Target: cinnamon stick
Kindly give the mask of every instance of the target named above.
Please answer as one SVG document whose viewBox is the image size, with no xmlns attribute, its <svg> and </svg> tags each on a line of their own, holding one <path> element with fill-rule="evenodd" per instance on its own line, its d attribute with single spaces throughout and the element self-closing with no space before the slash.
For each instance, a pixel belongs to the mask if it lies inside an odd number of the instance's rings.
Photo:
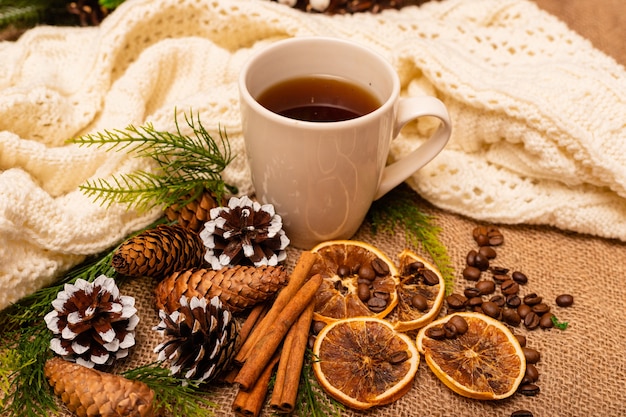
<svg viewBox="0 0 626 417">
<path fill-rule="evenodd" d="M 256 417 L 259 415 L 269 388 L 269 384 L 272 374 L 274 368 L 279 359 L 280 355 L 277 353 L 272 358 L 257 380 L 249 391 L 239 390 L 233 403 L 233 410 L 236 415 L 242 417 Z"/>
<path fill-rule="evenodd" d="M 276 320 L 279 314 L 302 286 L 306 280 L 310 270 L 316 259 L 317 255 L 309 251 L 305 251 L 301 255 L 290 277 L 287 285 L 279 292 L 270 309 L 261 322 L 253 330 L 239 350 L 234 359 L 235 363 L 242 364 L 247 360 L 256 342 L 265 334 L 267 330 Z"/>
<path fill-rule="evenodd" d="M 286 305 L 279 314 L 275 321 L 270 326 L 267 331 L 255 344 L 253 349 L 255 353 L 250 355 L 243 365 L 234 381 L 244 390 L 248 390 L 258 378 L 267 365 L 290 328 L 297 319 L 312 301 L 318 288 L 322 282 L 321 274 L 317 274 L 312 277 L 297 291 L 295 295 Z"/>
<path fill-rule="evenodd" d="M 314 302 L 311 302 L 297 321 L 290 329 L 284 341 L 276 374 L 274 386 L 270 403 L 270 407 L 275 411 L 283 413 L 292 413 L 295 407 L 298 391 L 303 363 L 309 336 L 309 332 L 314 310 Z"/>
</svg>

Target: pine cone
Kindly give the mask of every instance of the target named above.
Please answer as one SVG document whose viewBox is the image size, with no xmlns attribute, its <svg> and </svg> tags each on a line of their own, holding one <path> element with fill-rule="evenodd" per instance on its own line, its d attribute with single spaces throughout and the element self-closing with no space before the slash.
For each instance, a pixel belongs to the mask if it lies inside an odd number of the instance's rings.
<svg viewBox="0 0 626 417">
<path fill-rule="evenodd" d="M 205 258 L 211 265 L 213 269 L 218 270 L 223 267 L 240 264 L 267 265 L 276 265 L 286 259 L 285 249 L 290 242 L 282 228 L 282 218 L 276 214 L 271 204 L 262 205 L 251 200 L 246 196 L 239 198 L 234 197 L 229 200 L 228 207 L 220 207 L 210 210 L 211 220 L 207 221 L 200 235 L 207 249 Z"/>
<path fill-rule="evenodd" d="M 207 190 L 205 190 L 198 198 L 183 206 L 175 204 L 166 208 L 165 214 L 169 221 L 177 221 L 179 225 L 187 229 L 198 232 L 204 227 L 204 223 L 210 219 L 210 210 L 220 205 L 215 199 L 213 193 Z"/>
<path fill-rule="evenodd" d="M 170 369 L 173 375 L 180 375 L 187 379 L 208 382 L 228 367 L 237 348 L 237 337 L 239 330 L 239 323 L 233 319 L 231 312 L 223 307 L 218 297 L 213 297 L 210 301 L 204 298 L 193 297 L 189 299 L 183 295 L 180 300 L 180 308 L 170 314 L 160 309 L 159 314 L 161 321 L 154 329 L 170 338 L 155 348 L 155 352 L 159 354 L 158 361 L 170 360 Z"/>
<path fill-rule="evenodd" d="M 137 381 L 132 381 L 119 376 L 87 368 L 77 364 L 68 362 L 58 357 L 48 360 L 44 366 L 44 374 L 56 393 L 72 412 L 81 417 L 92 417 L 96 416 L 109 417 L 150 417 L 154 415 L 153 406 L 154 392 L 144 383 Z"/>
<path fill-rule="evenodd" d="M 179 306 L 180 297 L 184 295 L 188 297 L 196 296 L 202 298 L 210 299 L 216 296 L 231 312 L 236 313 L 272 298 L 288 282 L 288 274 L 282 266 L 264 266 L 256 267 L 239 265 L 232 268 L 223 268 L 218 271 L 205 269 L 193 269 L 174 273 L 159 283 L 155 291 L 157 308 L 170 313 L 176 310 Z"/>
<path fill-rule="evenodd" d="M 115 252 L 112 259 L 112 265 L 118 273 L 135 277 L 148 276 L 160 279 L 176 271 L 202 266 L 204 262 L 205 247 L 197 234 L 178 225 L 161 225 L 143 232 L 127 240 Z"/>
<path fill-rule="evenodd" d="M 121 296 L 114 280 L 101 274 L 92 284 L 79 278 L 75 284 L 65 284 L 64 290 L 60 291 L 52 304 L 54 309 L 44 317 L 47 327 L 55 334 L 50 343 L 51 350 L 67 359 L 88 367 L 99 365 L 110 365 L 116 359 L 127 356 L 129 348 L 135 345 L 134 331 L 139 321 L 133 298 L 128 296 Z"/>
</svg>

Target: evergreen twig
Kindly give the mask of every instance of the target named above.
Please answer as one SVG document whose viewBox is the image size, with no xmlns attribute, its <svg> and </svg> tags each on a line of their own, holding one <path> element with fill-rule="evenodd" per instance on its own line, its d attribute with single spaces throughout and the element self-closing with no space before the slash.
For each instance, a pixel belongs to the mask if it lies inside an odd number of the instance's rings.
<svg viewBox="0 0 626 417">
<path fill-rule="evenodd" d="M 296 408 L 293 413 L 294 416 L 305 417 L 317 417 L 340 416 L 344 406 L 335 400 L 325 395 L 322 389 L 318 384 L 312 368 L 313 354 L 311 350 L 307 348 L 299 385 L 296 403 Z"/>
</svg>

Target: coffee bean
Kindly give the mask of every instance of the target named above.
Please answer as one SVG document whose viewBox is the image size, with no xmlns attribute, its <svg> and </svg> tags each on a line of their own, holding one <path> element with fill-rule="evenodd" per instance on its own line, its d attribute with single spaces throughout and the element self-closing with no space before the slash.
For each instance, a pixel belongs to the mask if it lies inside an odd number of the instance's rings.
<svg viewBox="0 0 626 417">
<path fill-rule="evenodd" d="M 502 320 L 508 324 L 514 327 L 516 327 L 520 325 L 522 319 L 515 309 L 506 308 L 502 310 Z"/>
<path fill-rule="evenodd" d="M 376 278 L 376 274 L 374 270 L 371 266 L 363 265 L 359 268 L 358 272 L 358 276 L 361 278 L 366 279 L 371 281 L 375 279 Z"/>
<path fill-rule="evenodd" d="M 502 294 L 506 295 L 510 295 L 517 294 L 519 291 L 519 284 L 511 279 L 509 279 L 501 283 L 501 290 Z"/>
<path fill-rule="evenodd" d="M 494 228 L 489 231 L 487 235 L 488 237 L 488 244 L 491 246 L 498 246 L 503 244 L 504 242 L 504 237 L 501 232 L 497 229 Z"/>
<path fill-rule="evenodd" d="M 313 333 L 316 334 L 318 334 L 325 326 L 327 324 L 321 321 L 314 321 L 313 324 Z"/>
<path fill-rule="evenodd" d="M 520 306 L 522 301 L 520 297 L 516 294 L 506 295 L 506 305 L 512 308 L 516 308 Z"/>
<path fill-rule="evenodd" d="M 501 284 L 506 281 L 511 279 L 510 278 L 508 275 L 504 274 L 493 274 L 492 278 L 496 283 Z"/>
<path fill-rule="evenodd" d="M 548 304 L 542 302 L 531 306 L 532 311 L 541 316 L 542 315 L 550 311 L 550 306 L 546 305 Z"/>
<path fill-rule="evenodd" d="M 382 312 L 387 306 L 387 301 L 381 298 L 375 297 L 371 297 L 367 302 L 368 307 L 371 311 L 376 312 Z"/>
<path fill-rule="evenodd" d="M 423 295 L 419 294 L 416 294 L 411 297 L 411 305 L 415 308 L 420 311 L 424 311 L 428 309 L 428 300 Z"/>
<path fill-rule="evenodd" d="M 445 332 L 442 326 L 435 326 L 429 328 L 425 331 L 425 335 L 430 338 L 436 340 L 440 340 L 445 338 Z"/>
<path fill-rule="evenodd" d="M 453 324 L 456 329 L 457 335 L 462 335 L 466 333 L 468 329 L 468 324 L 467 322 L 462 316 L 458 315 L 454 315 L 447 321 L 452 324 Z"/>
<path fill-rule="evenodd" d="M 510 417 L 534 417 L 532 412 L 531 412 L 527 410 L 518 410 L 511 413 Z"/>
<path fill-rule="evenodd" d="M 482 298 L 483 297 L 473 297 L 467 300 L 467 306 L 472 307 L 476 307 L 481 305 L 484 301 Z"/>
<path fill-rule="evenodd" d="M 465 297 L 470 298 L 477 297 L 481 295 L 480 290 L 477 288 L 473 287 L 469 287 L 464 290 L 464 293 Z"/>
<path fill-rule="evenodd" d="M 371 266 L 377 276 L 384 276 L 388 275 L 390 271 L 389 268 L 388 264 L 381 259 L 380 258 L 376 258 L 371 262 Z"/>
<path fill-rule="evenodd" d="M 528 363 L 526 367 L 526 369 L 525 376 L 528 377 L 529 381 L 533 383 L 537 381 L 539 378 L 539 373 L 535 365 L 533 364 Z"/>
<path fill-rule="evenodd" d="M 518 390 L 521 394 L 528 396 L 534 396 L 540 393 L 540 387 L 534 384 L 524 384 L 519 387 Z"/>
<path fill-rule="evenodd" d="M 389 292 L 381 290 L 376 290 L 373 292 L 373 296 L 384 300 L 387 301 L 389 300 L 390 296 Z"/>
<path fill-rule="evenodd" d="M 525 347 L 526 345 L 527 340 L 525 336 L 523 335 L 515 335 L 515 337 L 518 341 L 519 342 L 521 347 Z"/>
<path fill-rule="evenodd" d="M 462 309 L 466 306 L 468 301 L 467 297 L 464 296 L 460 294 L 450 294 L 446 299 L 447 303 L 450 308 L 458 310 L 458 309 Z"/>
<path fill-rule="evenodd" d="M 479 249 L 478 253 L 490 260 L 496 258 L 497 254 L 495 250 L 491 247 L 487 246 L 483 246 Z"/>
<path fill-rule="evenodd" d="M 504 307 L 505 303 L 505 298 L 501 295 L 493 295 L 489 300 L 497 305 L 501 308 Z"/>
<path fill-rule="evenodd" d="M 493 318 L 499 318 L 501 312 L 501 308 L 496 304 L 490 301 L 487 301 L 481 304 L 481 308 L 486 315 Z"/>
<path fill-rule="evenodd" d="M 443 326 L 444 331 L 445 333 L 445 337 L 449 339 L 453 339 L 453 338 L 457 337 L 457 330 L 454 324 L 447 321 Z"/>
<path fill-rule="evenodd" d="M 478 282 L 477 282 L 475 286 L 480 292 L 482 295 L 486 295 L 491 294 L 495 291 L 495 284 L 493 281 L 489 280 L 482 280 Z"/>
<path fill-rule="evenodd" d="M 509 269 L 505 267 L 499 266 L 490 266 L 490 268 L 493 274 L 496 274 L 507 275 L 509 271 Z"/>
<path fill-rule="evenodd" d="M 473 250 L 470 250 L 466 256 L 466 265 L 469 266 L 476 266 L 475 261 L 478 253 L 476 250 L 472 249 Z"/>
<path fill-rule="evenodd" d="M 517 311 L 521 318 L 523 319 L 532 311 L 530 306 L 529 306 L 525 304 L 521 304 L 517 309 Z"/>
<path fill-rule="evenodd" d="M 342 278 L 347 276 L 350 275 L 351 272 L 350 267 L 344 264 L 345 265 L 340 265 L 337 270 L 337 275 Z"/>
<path fill-rule="evenodd" d="M 361 266 L 361 264 L 359 263 L 357 263 L 351 267 L 349 275 L 350 274 L 357 275 L 359 270 Z"/>
<path fill-rule="evenodd" d="M 422 277 L 425 284 L 431 286 L 435 285 L 439 283 L 439 278 L 437 274 L 431 270 L 425 269 L 422 273 Z"/>
<path fill-rule="evenodd" d="M 523 347 L 522 350 L 524 354 L 527 364 L 535 364 L 539 362 L 541 358 L 540 352 L 535 349 L 527 347 Z"/>
<path fill-rule="evenodd" d="M 479 280 L 481 275 L 481 271 L 477 268 L 472 266 L 468 266 L 463 270 L 462 274 L 464 278 L 471 281 L 475 281 Z"/>
<path fill-rule="evenodd" d="M 357 287 L 357 295 L 360 300 L 364 302 L 368 301 L 370 298 L 370 290 L 369 285 L 364 283 L 360 283 Z"/>
<path fill-rule="evenodd" d="M 479 253 L 475 256 L 474 265 L 475 267 L 482 271 L 486 271 L 489 267 L 489 259 Z"/>
<path fill-rule="evenodd" d="M 480 246 L 485 246 L 489 244 L 489 239 L 487 235 L 488 234 L 488 230 L 486 226 L 478 226 L 473 229 L 472 235 L 476 243 Z"/>
<path fill-rule="evenodd" d="M 523 273 L 519 271 L 514 271 L 512 274 L 512 279 L 519 284 L 525 284 L 529 281 L 528 280 L 527 276 Z"/>
<path fill-rule="evenodd" d="M 391 353 L 388 358 L 388 362 L 392 364 L 399 364 L 406 361 L 409 357 L 408 353 L 403 350 L 402 350 Z"/>
<path fill-rule="evenodd" d="M 481 305 L 477 305 L 473 307 L 472 306 L 472 311 L 476 313 L 484 314 L 484 310 L 483 312 Z"/>
<path fill-rule="evenodd" d="M 548 329 L 554 327 L 554 323 L 552 318 L 555 316 L 552 313 L 548 312 L 540 316 L 540 327 L 544 329 Z"/>
<path fill-rule="evenodd" d="M 542 301 L 542 297 L 537 295 L 536 293 L 531 293 L 526 295 L 523 299 L 524 303 L 530 306 L 541 303 Z"/>
<path fill-rule="evenodd" d="M 531 311 L 524 317 L 524 324 L 527 329 L 532 330 L 533 330 L 539 327 L 540 321 L 540 316 L 535 313 Z"/>
<path fill-rule="evenodd" d="M 416 273 L 423 269 L 425 265 L 421 262 L 420 261 L 417 261 L 413 262 L 406 266 L 409 272 L 410 273 Z"/>
<path fill-rule="evenodd" d="M 562 294 L 556 297 L 556 304 L 560 307 L 568 307 L 574 304 L 574 299 L 572 295 L 568 294 Z"/>
</svg>

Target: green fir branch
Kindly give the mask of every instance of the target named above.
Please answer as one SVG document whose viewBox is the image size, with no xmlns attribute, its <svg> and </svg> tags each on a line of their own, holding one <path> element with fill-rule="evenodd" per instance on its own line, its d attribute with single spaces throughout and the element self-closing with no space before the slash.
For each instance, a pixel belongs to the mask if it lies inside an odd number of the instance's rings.
<svg viewBox="0 0 626 417">
<path fill-rule="evenodd" d="M 371 229 L 374 234 L 381 231 L 394 235 L 398 227 L 402 227 L 408 244 L 416 248 L 422 247 L 424 251 L 428 253 L 443 276 L 447 294 L 452 294 L 454 283 L 454 272 L 446 246 L 440 241 L 439 236 L 441 229 L 434 222 L 434 218 L 420 209 L 416 193 L 406 186 L 399 186 L 372 204 L 367 216 L 371 225 Z"/>
<path fill-rule="evenodd" d="M 138 157 L 151 159 L 159 166 L 155 172 L 140 171 L 114 176 L 110 179 L 97 179 L 88 181 L 79 188 L 88 196 L 105 206 L 115 203 L 123 204 L 141 211 L 145 211 L 157 206 L 183 205 L 197 197 L 205 189 L 215 194 L 218 201 L 227 193 L 237 193 L 237 188 L 224 182 L 221 173 L 235 157 L 231 153 L 230 146 L 226 132 L 219 128 L 219 140 L 215 140 L 203 126 L 198 115 L 194 118 L 185 114 L 183 118 L 192 131 L 191 135 L 183 134 L 178 123 L 178 117 L 175 111 L 176 132 L 157 131 L 151 123 L 137 128 L 131 125 L 123 130 L 108 130 L 71 139 L 67 142 L 85 146 L 94 146 L 111 150 L 133 153 Z"/>
<path fill-rule="evenodd" d="M 307 348 L 300 379 L 296 403 L 296 407 L 293 413 L 294 416 L 305 417 L 327 417 L 332 416 L 337 417 L 341 416 L 344 406 L 335 400 L 325 395 L 323 390 L 318 384 L 313 371 L 312 364 L 314 355 L 311 350 Z"/>
</svg>

